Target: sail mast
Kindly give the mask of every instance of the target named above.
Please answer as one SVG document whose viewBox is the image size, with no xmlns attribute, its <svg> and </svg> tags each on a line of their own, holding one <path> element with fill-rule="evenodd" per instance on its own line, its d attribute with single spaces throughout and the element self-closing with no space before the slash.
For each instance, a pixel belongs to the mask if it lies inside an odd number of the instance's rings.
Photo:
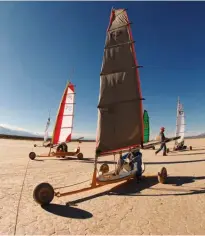
<svg viewBox="0 0 205 236">
<path fill-rule="evenodd" d="M 44 135 L 44 142 L 46 142 L 48 138 L 48 131 L 50 124 L 50 109 L 49 112 L 49 116 L 47 121 L 45 130 Z"/>
</svg>

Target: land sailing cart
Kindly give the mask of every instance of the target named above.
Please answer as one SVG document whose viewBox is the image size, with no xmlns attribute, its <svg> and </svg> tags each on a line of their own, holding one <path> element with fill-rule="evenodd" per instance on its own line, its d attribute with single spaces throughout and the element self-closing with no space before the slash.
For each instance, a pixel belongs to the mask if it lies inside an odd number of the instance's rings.
<svg viewBox="0 0 205 236">
<path fill-rule="evenodd" d="M 179 136 L 180 134 L 180 139 L 176 140 L 174 146 L 173 151 L 181 151 L 188 150 L 186 149 L 192 150 L 192 146 L 187 147 L 189 146 L 184 145 L 185 127 L 185 118 L 184 109 L 182 103 L 181 104 L 180 100 L 178 96 L 177 106 L 177 110 L 176 125 L 176 136 Z M 167 149 L 167 153 L 168 152 L 171 150 Z"/>
<path fill-rule="evenodd" d="M 76 156 L 79 160 L 83 159 L 83 153 L 80 152 L 80 144 L 82 141 L 83 137 L 80 138 L 76 141 L 78 141 L 78 145 L 76 149 L 72 151 L 68 151 L 67 142 L 68 144 L 71 140 L 72 131 L 73 127 L 74 105 L 75 91 L 75 86 L 70 82 L 68 82 L 64 91 L 60 104 L 56 119 L 56 121 L 51 142 L 47 143 L 46 143 L 48 136 L 48 130 L 50 123 L 50 116 L 48 119 L 46 126 L 43 145 L 41 146 L 34 144 L 34 147 L 42 147 L 49 148 L 49 152 L 47 153 L 38 155 L 34 152 L 30 152 L 28 157 L 32 160 L 33 160 L 37 157 L 60 157 L 64 158 L 68 156 Z M 53 149 L 57 149 L 54 152 Z"/>
<path fill-rule="evenodd" d="M 48 204 L 53 200 L 54 196 L 60 197 L 87 191 L 109 184 L 116 183 L 135 178 L 137 172 L 136 165 L 133 169 L 124 167 L 117 175 L 115 170 L 110 171 L 109 167 L 105 162 L 99 169 L 97 168 L 98 158 L 108 155 L 119 155 L 121 157 L 124 152 L 132 153 L 136 149 L 143 143 L 144 136 L 143 119 L 143 107 L 138 68 L 139 68 L 136 59 L 134 46 L 134 42 L 132 37 L 130 23 L 125 9 L 112 9 L 111 13 L 109 26 L 108 26 L 102 66 L 100 77 L 100 90 L 98 108 L 97 138 L 96 143 L 96 150 L 94 163 L 94 167 L 91 185 L 87 187 L 73 191 L 60 193 L 56 187 L 55 189 L 48 183 L 42 183 L 36 186 L 33 193 L 34 200 L 41 205 Z M 160 183 L 165 183 L 167 176 L 167 171 L 164 166 L 157 175 Z"/>
</svg>

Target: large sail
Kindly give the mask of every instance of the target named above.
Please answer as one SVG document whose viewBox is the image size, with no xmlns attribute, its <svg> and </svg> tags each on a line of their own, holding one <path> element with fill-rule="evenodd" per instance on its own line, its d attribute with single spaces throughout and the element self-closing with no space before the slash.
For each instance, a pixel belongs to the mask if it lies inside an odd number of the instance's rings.
<svg viewBox="0 0 205 236">
<path fill-rule="evenodd" d="M 185 117 L 184 113 L 183 106 L 180 102 L 179 98 L 178 100 L 177 107 L 177 112 L 176 127 L 176 136 L 181 136 L 180 139 L 176 140 L 176 144 L 179 143 L 180 143 L 184 140 L 185 130 Z"/>
<path fill-rule="evenodd" d="M 108 27 L 105 45 L 102 65 L 100 77 L 100 87 L 98 109 L 97 141 L 97 151 L 106 153 L 139 145 L 143 143 L 143 116 L 142 99 L 138 67 L 135 54 L 134 43 L 132 36 L 130 25 L 126 11 L 123 9 L 115 9 L 111 11 L 110 22 Z"/>
<path fill-rule="evenodd" d="M 53 144 L 57 144 L 63 142 L 69 142 L 71 139 L 72 129 L 73 123 L 74 103 L 74 85 L 69 82 L 66 87 L 60 104 L 59 109 L 56 120 L 55 129 L 54 127 L 52 142 Z"/>
<path fill-rule="evenodd" d="M 150 142 L 149 141 L 150 131 L 149 118 L 148 113 L 145 109 L 144 111 L 143 119 L 144 123 L 144 143 Z"/>
</svg>

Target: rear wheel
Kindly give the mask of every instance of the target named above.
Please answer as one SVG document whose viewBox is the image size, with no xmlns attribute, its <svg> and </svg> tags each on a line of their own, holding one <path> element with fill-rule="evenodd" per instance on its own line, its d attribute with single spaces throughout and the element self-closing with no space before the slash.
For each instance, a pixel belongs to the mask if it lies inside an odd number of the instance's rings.
<svg viewBox="0 0 205 236">
<path fill-rule="evenodd" d="M 52 186 L 48 183 L 42 183 L 38 185 L 37 185 L 34 190 L 33 193 L 33 197 L 36 202 L 41 205 L 47 205 L 53 200 L 54 196 L 54 190 Z"/>
<path fill-rule="evenodd" d="M 158 171 L 158 179 L 159 183 L 165 184 L 164 183 L 166 182 L 167 176 L 167 171 L 165 167 L 163 167 L 159 173 Z"/>
<path fill-rule="evenodd" d="M 32 160 L 33 160 L 37 157 L 36 156 L 35 152 L 30 152 L 29 154 L 29 158 Z"/>
<path fill-rule="evenodd" d="M 83 159 L 83 153 L 78 153 L 77 156 L 78 159 L 81 160 Z"/>
</svg>

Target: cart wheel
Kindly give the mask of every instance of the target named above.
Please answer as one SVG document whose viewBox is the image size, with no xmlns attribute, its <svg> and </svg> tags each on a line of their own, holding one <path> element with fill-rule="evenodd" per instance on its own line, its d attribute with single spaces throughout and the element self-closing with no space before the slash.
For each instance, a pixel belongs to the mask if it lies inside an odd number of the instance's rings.
<svg viewBox="0 0 205 236">
<path fill-rule="evenodd" d="M 34 160 L 36 157 L 36 153 L 34 152 L 30 152 L 29 154 L 29 158 L 32 160 Z"/>
<path fill-rule="evenodd" d="M 169 153 L 169 148 L 167 148 L 167 153 Z"/>
<path fill-rule="evenodd" d="M 109 168 L 108 164 L 105 163 L 100 166 L 100 170 L 98 171 L 102 172 L 102 174 L 108 173 L 109 172 Z"/>
<path fill-rule="evenodd" d="M 61 158 L 65 158 L 67 156 L 60 156 Z"/>
<path fill-rule="evenodd" d="M 78 153 L 77 156 L 78 159 L 81 160 L 83 159 L 83 153 Z"/>
<path fill-rule="evenodd" d="M 192 146 L 190 146 L 190 150 L 192 150 Z"/>
<path fill-rule="evenodd" d="M 41 205 L 47 205 L 53 200 L 54 196 L 54 190 L 52 186 L 48 183 L 42 183 L 38 185 L 37 185 L 34 190 L 33 193 L 33 197 L 36 202 Z"/>
<path fill-rule="evenodd" d="M 152 149 L 155 150 L 155 146 L 153 146 Z"/>
<path fill-rule="evenodd" d="M 167 176 L 167 171 L 165 167 L 163 167 L 159 173 L 158 171 L 158 179 L 159 183 L 160 183 L 164 184 L 166 180 Z"/>
</svg>

